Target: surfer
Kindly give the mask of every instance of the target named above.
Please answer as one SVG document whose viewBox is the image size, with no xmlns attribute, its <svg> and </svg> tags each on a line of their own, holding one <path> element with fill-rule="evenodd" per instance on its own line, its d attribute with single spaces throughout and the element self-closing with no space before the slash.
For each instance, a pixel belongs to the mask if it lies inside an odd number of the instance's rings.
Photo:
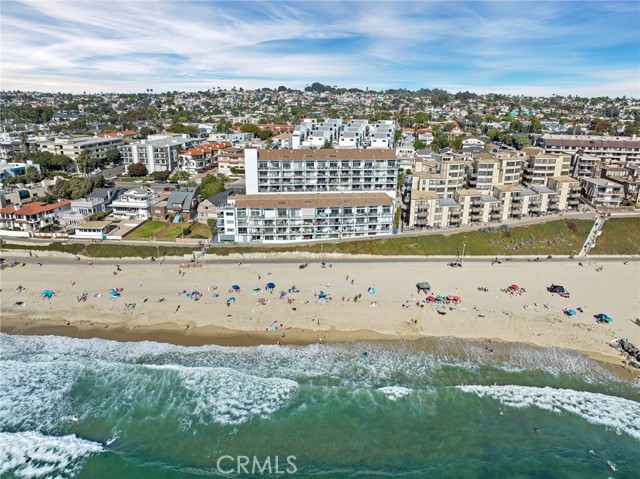
<svg viewBox="0 0 640 479">
<path fill-rule="evenodd" d="M 70 420 L 74 422 L 78 422 L 79 418 L 77 415 L 74 415 L 70 417 Z"/>
<path fill-rule="evenodd" d="M 592 449 L 591 448 L 588 452 L 589 455 L 594 456 L 595 454 L 594 450 Z"/>
<path fill-rule="evenodd" d="M 541 432 L 540 429 L 536 428 L 535 427 L 534 432 L 539 434 Z"/>
</svg>

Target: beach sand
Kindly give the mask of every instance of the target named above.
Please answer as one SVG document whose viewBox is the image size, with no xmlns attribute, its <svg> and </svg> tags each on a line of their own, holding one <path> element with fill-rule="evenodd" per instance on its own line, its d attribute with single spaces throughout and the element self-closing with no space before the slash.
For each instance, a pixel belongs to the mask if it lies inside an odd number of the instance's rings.
<svg viewBox="0 0 640 479">
<path fill-rule="evenodd" d="M 623 357 L 607 344 L 614 338 L 627 338 L 640 345 L 640 327 L 634 323 L 640 315 L 640 261 L 598 261 L 590 260 L 579 266 L 577 260 L 507 261 L 492 266 L 490 259 L 467 260 L 462 268 L 448 267 L 445 260 L 385 261 L 351 262 L 347 259 L 328 259 L 325 269 L 315 260 L 302 270 L 298 263 L 251 260 L 222 264 L 206 259 L 202 268 L 180 268 L 178 264 L 139 261 L 96 260 L 91 266 L 85 261 L 52 261 L 40 254 L 41 268 L 31 259 L 25 267 L 4 268 L 1 274 L 1 331 L 16 334 L 56 334 L 77 337 L 100 337 L 122 341 L 151 340 L 190 345 L 210 344 L 237 345 L 312 343 L 450 336 L 467 339 L 488 339 L 578 350 L 600 360 L 622 365 Z M 416 292 L 416 282 L 429 281 L 434 295 L 462 297 L 461 304 L 446 304 L 445 315 L 438 314 L 432 304 L 415 305 L 426 294 Z M 572 293 L 569 299 L 547 293 L 546 287 L 553 283 L 563 285 Z M 500 290 L 516 283 L 526 292 L 514 296 Z M 615 319 L 611 324 L 597 324 L 594 314 L 605 313 Z M 563 314 L 563 309 L 575 309 L 584 309 L 571 318 Z M 121 296 L 111 300 L 109 292 L 114 288 L 122 288 Z M 56 293 L 50 300 L 40 296 L 46 288 Z M 320 292 L 331 294 L 331 301 L 317 300 Z M 195 291 L 203 294 L 197 302 L 187 295 Z M 269 281 L 277 285 L 272 293 L 264 289 Z M 280 295 L 294 286 L 300 292 Z M 240 286 L 240 292 L 233 292 L 232 285 Z M 479 286 L 488 288 L 488 292 L 478 291 Z M 85 293 L 86 301 L 77 301 Z M 236 301 L 226 305 L 231 296 Z M 116 272 L 116 261 L 122 268 Z"/>
</svg>

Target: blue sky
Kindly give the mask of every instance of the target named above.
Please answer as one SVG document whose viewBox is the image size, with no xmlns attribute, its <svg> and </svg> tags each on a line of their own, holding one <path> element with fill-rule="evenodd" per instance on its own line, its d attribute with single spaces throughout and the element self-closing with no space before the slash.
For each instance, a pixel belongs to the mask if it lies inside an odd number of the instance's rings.
<svg viewBox="0 0 640 479">
<path fill-rule="evenodd" d="M 300 89 L 315 81 L 338 86 L 376 89 L 399 88 L 440 88 L 452 91 L 494 92 L 527 95 L 640 96 L 640 2 L 636 1 L 471 1 L 269 1 L 249 2 L 114 0 L 106 2 L 66 0 L 2 0 L 0 21 L 2 48 L 1 89 L 79 92 L 197 90 L 237 87 L 249 88 L 286 86 Z"/>
</svg>

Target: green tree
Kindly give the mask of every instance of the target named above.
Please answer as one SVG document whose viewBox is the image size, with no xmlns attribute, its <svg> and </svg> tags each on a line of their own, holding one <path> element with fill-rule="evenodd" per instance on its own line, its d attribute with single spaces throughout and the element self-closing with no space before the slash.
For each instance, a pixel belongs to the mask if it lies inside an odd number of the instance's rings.
<svg viewBox="0 0 640 479">
<path fill-rule="evenodd" d="M 151 175 L 150 175 L 154 180 L 159 181 L 166 181 L 169 177 L 171 173 L 172 172 L 166 171 L 158 171 L 151 173 Z"/>
<path fill-rule="evenodd" d="M 118 149 L 114 147 L 115 148 L 109 148 L 106 152 L 105 154 L 107 163 L 116 164 L 118 164 L 121 160 L 121 154 L 119 150 Z"/>
<path fill-rule="evenodd" d="M 330 149 L 334 146 L 333 145 L 331 141 L 332 140 L 326 139 L 321 148 L 322 149 Z"/>
<path fill-rule="evenodd" d="M 223 178 L 211 174 L 205 176 L 202 180 L 200 186 L 200 192 L 203 198 L 208 198 L 217 194 L 221 192 L 225 191 L 224 180 Z"/>
<path fill-rule="evenodd" d="M 218 232 L 217 224 L 217 220 L 215 219 L 208 219 L 207 222 L 207 224 L 212 234 L 212 236 L 214 239 Z"/>
<path fill-rule="evenodd" d="M 83 149 L 76 160 L 77 172 L 85 177 L 88 164 L 91 157 L 89 150 Z"/>
<path fill-rule="evenodd" d="M 128 165 L 127 170 L 130 176 L 136 177 L 140 177 L 145 176 L 149 173 L 145 165 L 141 163 L 131 163 L 133 164 Z"/>
<path fill-rule="evenodd" d="M 420 140 L 416 140 L 413 145 L 415 150 L 421 150 L 426 148 L 427 146 L 428 145 L 424 142 Z"/>
<path fill-rule="evenodd" d="M 25 182 L 30 183 L 34 183 L 38 182 L 42 180 L 42 176 L 38 169 L 33 166 L 30 166 L 26 168 L 26 172 L 24 176 Z"/>
</svg>

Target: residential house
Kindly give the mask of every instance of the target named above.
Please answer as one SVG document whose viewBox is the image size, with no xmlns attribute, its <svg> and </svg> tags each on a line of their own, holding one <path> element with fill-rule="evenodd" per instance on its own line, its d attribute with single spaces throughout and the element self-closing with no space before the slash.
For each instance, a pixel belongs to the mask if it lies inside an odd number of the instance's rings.
<svg viewBox="0 0 640 479">
<path fill-rule="evenodd" d="M 112 213 L 113 216 L 119 218 L 138 219 L 145 220 L 150 217 L 150 208 L 159 201 L 159 196 L 152 189 L 146 188 L 128 190 L 117 199 L 111 203 Z"/>
<path fill-rule="evenodd" d="M 220 207 L 228 203 L 229 192 L 225 191 L 203 200 L 197 207 L 197 221 L 207 225 L 207 221 L 211 219 L 218 220 L 219 208 Z"/>
<path fill-rule="evenodd" d="M 196 216 L 198 203 L 198 195 L 199 191 L 197 187 L 180 187 L 177 191 L 171 192 L 167 200 L 167 212 L 172 217 L 179 215 L 184 221 L 188 221 Z"/>
<path fill-rule="evenodd" d="M 6 229 L 11 229 L 18 228 L 24 231 L 34 232 L 61 219 L 63 214 L 70 209 L 71 200 L 62 200 L 55 203 L 49 204 L 42 202 L 32 202 L 21 206 L 15 205 L 10 205 L 0 209 L 0 227 Z"/>
</svg>

